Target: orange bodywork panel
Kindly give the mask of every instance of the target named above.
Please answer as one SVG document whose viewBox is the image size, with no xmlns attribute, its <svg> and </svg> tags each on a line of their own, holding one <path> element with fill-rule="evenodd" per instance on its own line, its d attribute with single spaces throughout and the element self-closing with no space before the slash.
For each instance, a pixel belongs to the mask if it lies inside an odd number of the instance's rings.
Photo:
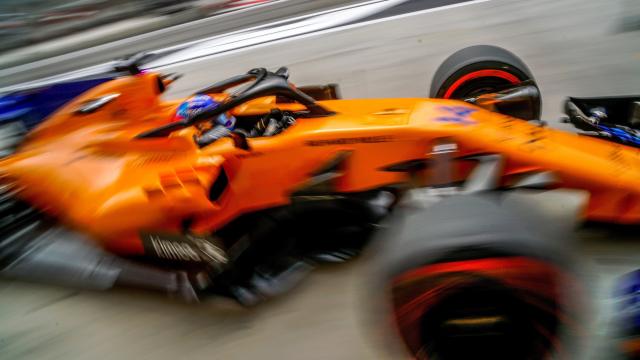
<svg viewBox="0 0 640 360">
<path fill-rule="evenodd" d="M 135 139 L 136 134 L 170 122 L 180 101 L 161 101 L 155 73 L 146 73 L 117 79 L 94 88 L 68 104 L 30 134 L 18 152 L 0 163 L 0 171 L 4 181 L 17 183 L 22 190 L 19 196 L 73 228 L 86 232 L 107 248 L 123 254 L 140 254 L 143 250 L 137 238 L 140 231 L 179 231 L 187 218 L 195 233 L 212 233 L 242 214 L 289 204 L 293 193 L 306 185 L 315 171 L 344 151 L 349 152 L 342 175 L 335 182 L 336 192 L 358 192 L 409 182 L 409 174 L 385 171 L 384 167 L 414 159 L 427 159 L 436 139 L 448 138 L 458 144 L 460 154 L 499 153 L 505 156 L 505 175 L 535 170 L 553 171 L 560 180 L 559 186 L 587 190 L 591 197 L 585 216 L 593 220 L 626 223 L 640 222 L 640 163 L 638 149 L 542 127 L 452 100 L 416 99 L 375 99 L 322 101 L 318 103 L 336 115 L 317 118 L 300 118 L 295 124 L 276 136 L 248 139 L 250 151 L 236 147 L 230 138 L 224 138 L 200 149 L 194 142 L 195 127 L 180 130 L 165 138 Z M 275 99 L 265 98 L 249 102 L 231 111 L 237 116 L 261 114 L 276 106 Z M 94 113 L 79 114 L 75 111 L 86 101 L 110 94 L 120 95 Z M 223 171 L 229 182 L 220 197 L 210 200 L 210 188 Z M 282 104 L 281 108 L 300 110 L 300 104 Z"/>
</svg>

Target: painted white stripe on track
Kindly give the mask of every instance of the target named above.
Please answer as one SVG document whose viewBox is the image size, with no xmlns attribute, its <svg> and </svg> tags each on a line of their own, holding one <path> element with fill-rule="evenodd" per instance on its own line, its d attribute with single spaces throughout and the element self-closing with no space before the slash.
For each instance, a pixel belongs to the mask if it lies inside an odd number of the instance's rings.
<svg viewBox="0 0 640 360">
<path fill-rule="evenodd" d="M 377 19 L 361 22 L 354 22 L 358 19 L 365 18 L 407 1 L 408 0 L 371 0 L 365 2 L 305 15 L 290 19 L 281 20 L 247 29 L 244 29 L 162 49 L 156 52 L 178 50 L 175 54 L 171 54 L 147 64 L 146 68 L 157 70 L 179 64 L 184 65 L 203 60 L 266 46 L 277 43 L 279 44 L 311 37 L 323 35 L 395 20 L 487 2 L 492 0 L 475 0 Z M 0 93 L 41 86 L 56 82 L 64 81 L 110 69 L 114 62 L 109 62 L 39 80 L 24 83 L 0 89 Z M 104 46 L 126 41 L 143 41 L 148 34 L 138 36 L 103 45 Z M 73 58 L 90 49 L 88 49 L 60 56 Z M 46 66 L 48 61 L 54 60 L 59 61 L 59 57 L 36 62 L 40 66 Z M 174 29 L 182 28 L 194 23 L 207 20 L 203 19 L 187 24 L 176 25 Z M 16 67 L 0 71 L 0 77 L 6 71 L 20 68 Z M 36 65 L 32 63 L 21 66 Z"/>
<path fill-rule="evenodd" d="M 203 41 L 175 53 L 163 57 L 146 65 L 147 68 L 155 68 L 186 61 L 196 58 L 207 58 L 211 55 L 223 53 L 257 45 L 299 36 L 303 34 L 316 33 L 322 30 L 338 27 L 378 13 L 407 1 L 408 0 L 389 0 L 373 2 L 366 5 L 318 15 L 295 22 L 288 21 L 279 27 L 267 26 L 254 30 Z"/>
<path fill-rule="evenodd" d="M 300 34 L 258 42 L 252 45 L 240 47 L 232 49 L 216 51 L 204 56 L 194 56 L 190 59 L 186 56 L 182 58 L 176 58 L 181 55 L 169 56 L 148 64 L 147 68 L 157 70 L 161 70 L 166 67 L 177 64 L 186 65 L 200 60 L 211 59 L 216 57 L 262 47 L 277 43 L 279 44 L 322 35 L 344 31 L 351 29 L 363 27 L 375 24 L 387 22 L 410 17 L 419 16 L 424 14 L 438 12 L 466 6 L 474 5 L 491 1 L 492 0 L 475 0 L 464 2 L 440 7 L 427 9 L 415 12 L 377 19 L 341 26 L 337 26 L 322 30 L 312 31 L 300 31 Z M 191 55 L 198 53 L 191 53 L 191 48 L 184 50 Z"/>
<path fill-rule="evenodd" d="M 235 36 L 235 40 L 249 39 L 258 31 L 288 24 L 299 22 L 319 16 L 337 13 L 371 5 L 393 2 L 391 6 L 408 0 L 369 0 L 361 3 L 353 4 L 277 21 L 210 37 L 159 49 L 150 52 L 162 52 L 188 48 L 200 43 L 229 38 Z M 167 32 L 178 31 L 212 20 L 209 17 L 188 23 L 176 25 L 170 28 L 132 37 L 54 57 L 5 69 L 0 70 L 0 77 L 10 76 L 12 74 L 28 71 L 36 67 L 43 67 L 68 60 L 72 61 L 75 57 L 89 56 L 92 52 L 106 50 L 113 47 L 124 46 L 129 43 L 142 42 L 147 38 L 154 37 Z M 109 70 L 113 67 L 114 61 L 109 62 L 41 79 L 0 88 L 0 93 L 8 92 L 28 88 L 43 86 L 56 82 L 71 80 L 84 75 L 89 75 Z M 217 16 L 221 20 L 226 17 L 270 5 L 271 3 L 242 9 Z M 278 0 L 274 2 L 284 2 L 289 0 Z"/>
</svg>

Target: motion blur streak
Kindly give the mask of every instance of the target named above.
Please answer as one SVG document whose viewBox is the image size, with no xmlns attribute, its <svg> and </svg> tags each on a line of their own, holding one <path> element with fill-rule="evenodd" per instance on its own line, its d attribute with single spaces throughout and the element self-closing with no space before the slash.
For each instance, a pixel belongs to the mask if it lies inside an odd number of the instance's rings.
<svg viewBox="0 0 640 360">
<path fill-rule="evenodd" d="M 302 39 L 305 34 L 311 36 L 358 27 L 365 27 L 371 24 L 389 20 L 393 20 L 407 16 L 414 16 L 430 12 L 441 11 L 463 6 L 489 1 L 485 0 L 466 1 L 462 0 L 451 0 L 430 2 L 417 2 L 413 0 L 371 0 L 365 2 L 349 5 L 240 30 L 200 40 L 193 41 L 155 50 L 160 53 L 169 53 L 176 52 L 148 65 L 151 69 L 184 63 L 188 61 L 223 54 L 277 41 Z M 52 81 L 59 81 L 103 70 L 112 67 L 112 62 L 68 73 L 0 89 L 0 91 L 6 91 L 25 86 L 39 86 Z M 0 71 L 0 75 L 16 76 L 20 77 L 31 68 L 38 67 L 79 56 L 82 52 L 51 59 L 47 59 L 36 63 L 18 66 Z M 408 9 L 421 11 L 405 14 L 397 13 Z M 83 52 L 90 55 L 96 50 L 88 49 Z M 141 41 L 149 35 L 139 36 Z M 113 47 L 116 43 L 103 45 Z M 177 27 L 184 27 L 190 24 L 185 24 Z"/>
<path fill-rule="evenodd" d="M 395 20 L 408 16 L 415 16 L 429 12 L 442 11 L 462 6 L 485 2 L 491 0 L 477 0 L 440 7 L 430 8 L 418 12 L 388 17 L 384 17 L 385 10 L 390 9 L 407 2 L 407 0 L 390 0 L 386 1 L 373 1 L 369 4 L 320 15 L 292 24 L 288 24 L 272 29 L 270 25 L 265 26 L 266 30 L 251 32 L 243 32 L 234 37 L 205 41 L 184 49 L 175 54 L 170 55 L 148 65 L 149 68 L 158 69 L 176 64 L 185 65 L 194 60 L 205 59 L 232 51 L 241 51 L 245 48 L 266 45 L 272 42 L 283 41 L 299 41 L 309 37 L 316 37 L 329 33 L 342 31 L 358 27 L 364 27 L 381 22 Z M 374 15 L 379 15 L 383 17 L 365 21 L 359 21 L 359 19 L 365 19 Z"/>
<path fill-rule="evenodd" d="M 325 29 L 329 29 L 361 19 L 403 2 L 407 0 L 391 0 L 389 1 L 372 1 L 363 6 L 350 7 L 303 19 L 297 22 L 283 21 L 284 25 L 274 24 L 266 25 L 252 30 L 242 31 L 235 35 L 225 36 L 218 39 L 207 40 L 193 45 L 175 54 L 170 55 L 155 63 L 148 64 L 149 68 L 158 68 L 174 64 L 183 63 L 200 58 L 207 58 L 214 55 L 232 51 L 237 51 L 247 47 L 266 44 L 275 41 L 284 40 L 305 34 L 313 34 Z"/>
<path fill-rule="evenodd" d="M 246 31 L 270 23 L 284 21 L 294 21 L 336 10 L 377 2 L 383 2 L 387 0 L 379 0 L 363 2 L 359 0 L 340 1 L 334 0 L 317 0 L 310 2 L 299 0 L 286 0 L 254 6 L 222 14 L 111 42 L 100 42 L 99 34 L 90 36 L 96 38 L 88 42 L 89 47 L 74 47 L 73 42 L 79 40 L 54 41 L 49 45 L 29 48 L 5 54 L 0 60 L 0 83 L 9 85 L 41 78 L 109 60 L 135 52 L 146 51 L 169 47 L 182 48 L 201 39 L 215 35 Z M 41 53 L 52 53 L 49 57 L 42 58 Z M 63 50 L 67 48 L 70 50 L 61 52 L 57 49 Z"/>
</svg>

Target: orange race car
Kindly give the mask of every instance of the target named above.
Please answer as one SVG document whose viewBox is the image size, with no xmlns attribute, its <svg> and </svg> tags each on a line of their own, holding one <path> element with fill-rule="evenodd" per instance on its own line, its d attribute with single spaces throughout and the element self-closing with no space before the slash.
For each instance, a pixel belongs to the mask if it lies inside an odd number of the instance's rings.
<svg viewBox="0 0 640 360">
<path fill-rule="evenodd" d="M 273 72 L 259 68 L 196 92 L 214 105 L 177 118 L 184 101 L 164 101 L 160 96 L 174 78 L 140 70 L 133 62 L 127 68 L 131 74 L 96 86 L 60 109 L 28 135 L 17 152 L 0 162 L 2 189 L 2 238 L 0 242 L 0 267 L 3 275 L 104 289 L 120 284 L 165 290 L 194 300 L 199 293 L 224 294 L 249 305 L 288 289 L 317 262 L 341 261 L 358 253 L 376 227 L 409 188 L 447 188 L 456 193 L 481 189 L 490 181 L 499 189 L 521 187 L 581 189 L 590 194 L 583 216 L 589 220 L 620 223 L 640 223 L 640 161 L 636 148 L 548 128 L 541 122 L 527 122 L 540 116 L 540 96 L 529 70 L 512 54 L 490 46 L 472 49 L 479 54 L 472 63 L 457 55 L 447 60 L 435 76 L 432 95 L 440 98 L 338 100 L 337 86 L 298 87 L 289 82 L 286 68 Z M 491 169 L 483 180 L 468 182 L 469 175 Z"/>
</svg>

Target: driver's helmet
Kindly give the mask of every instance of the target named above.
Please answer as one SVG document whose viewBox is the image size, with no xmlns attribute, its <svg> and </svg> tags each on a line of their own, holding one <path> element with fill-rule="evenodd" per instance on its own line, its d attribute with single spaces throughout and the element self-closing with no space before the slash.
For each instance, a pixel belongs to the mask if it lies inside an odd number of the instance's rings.
<svg viewBox="0 0 640 360">
<path fill-rule="evenodd" d="M 174 121 L 178 121 L 187 119 L 191 119 L 203 112 L 217 108 L 221 104 L 207 95 L 195 95 L 185 101 L 178 106 Z M 217 117 L 215 123 L 232 130 L 234 129 L 236 120 L 232 115 L 226 112 Z"/>
</svg>

